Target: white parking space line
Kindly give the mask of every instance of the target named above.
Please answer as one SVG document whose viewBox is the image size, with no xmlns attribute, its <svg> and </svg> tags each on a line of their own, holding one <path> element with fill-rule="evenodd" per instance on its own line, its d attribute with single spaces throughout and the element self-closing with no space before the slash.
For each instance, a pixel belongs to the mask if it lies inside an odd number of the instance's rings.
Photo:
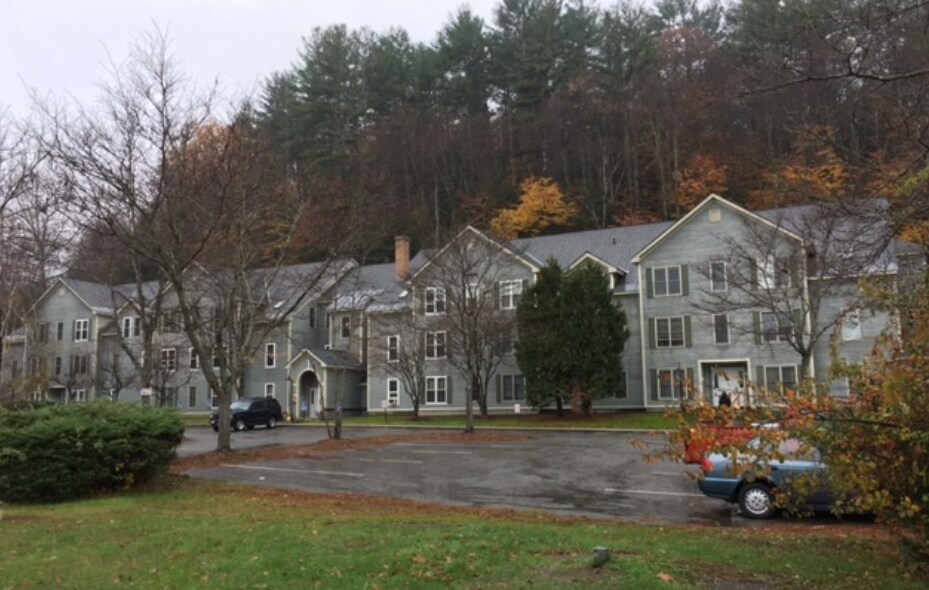
<svg viewBox="0 0 929 590">
<path fill-rule="evenodd" d="M 393 459 L 384 459 L 362 458 L 354 458 L 354 460 L 362 462 L 379 463 L 411 464 L 421 464 L 424 462 L 421 460 Z"/>
<path fill-rule="evenodd" d="M 683 497 L 705 497 L 704 494 L 677 492 L 646 490 L 623 489 L 609 488 L 605 488 L 603 492 L 610 493 L 617 493 L 634 494 L 666 496 Z"/>
<path fill-rule="evenodd" d="M 474 453 L 471 451 L 465 451 L 443 450 L 412 450 L 409 452 L 416 454 L 448 455 L 469 455 Z"/>
<path fill-rule="evenodd" d="M 362 473 L 342 472 L 318 470 L 312 470 L 263 466 L 245 465 L 223 464 L 220 466 L 242 469 L 268 471 L 291 472 L 296 473 L 313 474 L 361 478 L 366 476 Z"/>
</svg>

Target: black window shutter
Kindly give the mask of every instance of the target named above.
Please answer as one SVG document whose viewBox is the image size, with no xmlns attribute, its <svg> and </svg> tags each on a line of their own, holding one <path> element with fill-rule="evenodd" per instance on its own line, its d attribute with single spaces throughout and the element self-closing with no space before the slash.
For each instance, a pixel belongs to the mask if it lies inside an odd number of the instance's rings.
<svg viewBox="0 0 929 590">
<path fill-rule="evenodd" d="M 691 316 L 684 316 L 683 320 L 684 336 L 684 347 L 692 347 L 692 337 Z"/>
<path fill-rule="evenodd" d="M 653 400 L 658 400 L 660 396 L 659 387 L 658 369 L 652 369 L 650 372 L 650 385 L 651 393 L 650 398 Z"/>
<path fill-rule="evenodd" d="M 453 403 L 452 386 L 452 376 L 445 376 L 446 386 L 446 392 L 447 404 L 450 405 Z"/>
<path fill-rule="evenodd" d="M 498 374 L 495 377 L 496 399 L 496 403 L 502 403 L 502 375 Z"/>
<path fill-rule="evenodd" d="M 647 323 L 649 347 L 653 349 L 656 348 L 656 335 L 655 318 L 649 318 Z"/>
<path fill-rule="evenodd" d="M 753 324 L 754 340 L 756 345 L 762 344 L 762 333 L 761 316 L 761 312 L 755 311 L 753 314 Z"/>
<path fill-rule="evenodd" d="M 681 283 L 682 295 L 689 295 L 689 280 L 688 265 L 681 265 L 680 269 L 681 275 Z"/>
<path fill-rule="evenodd" d="M 644 272 L 645 276 L 646 286 L 646 297 L 650 299 L 654 296 L 653 286 L 652 269 L 647 267 Z"/>
</svg>

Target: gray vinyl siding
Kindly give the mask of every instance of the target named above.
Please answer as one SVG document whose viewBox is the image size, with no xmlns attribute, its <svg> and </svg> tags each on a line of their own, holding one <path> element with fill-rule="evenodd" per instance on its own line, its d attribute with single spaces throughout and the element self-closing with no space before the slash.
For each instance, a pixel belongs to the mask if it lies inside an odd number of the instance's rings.
<svg viewBox="0 0 929 590">
<path fill-rule="evenodd" d="M 645 256 L 641 263 L 643 284 L 646 289 L 642 296 L 645 335 L 643 348 L 646 352 L 645 377 L 649 405 L 663 405 L 668 401 L 660 399 L 655 386 L 655 370 L 680 370 L 699 387 L 701 362 L 749 360 L 749 372 L 756 367 L 771 365 L 799 365 L 800 359 L 795 350 L 785 342 L 756 345 L 754 337 L 753 315 L 749 309 L 729 312 L 730 340 L 729 344 L 716 344 L 711 313 L 701 304 L 710 288 L 707 270 L 710 262 L 725 257 L 729 249 L 728 241 L 744 235 L 746 219 L 732 209 L 720 205 L 722 220 L 710 223 L 706 209 L 699 212 Z M 685 343 L 682 347 L 659 348 L 654 341 L 655 319 L 684 317 Z M 651 275 L 653 269 L 674 266 L 681 267 L 682 295 L 655 296 Z"/>
</svg>

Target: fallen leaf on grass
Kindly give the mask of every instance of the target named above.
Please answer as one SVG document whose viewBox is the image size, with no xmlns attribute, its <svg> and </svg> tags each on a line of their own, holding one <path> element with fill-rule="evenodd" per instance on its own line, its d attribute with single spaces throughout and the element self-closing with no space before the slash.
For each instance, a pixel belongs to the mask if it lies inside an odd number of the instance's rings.
<svg viewBox="0 0 929 590">
<path fill-rule="evenodd" d="M 673 577 L 671 575 L 664 572 L 660 572 L 662 573 L 657 574 L 658 579 L 666 583 L 669 583 L 673 581 Z"/>
<path fill-rule="evenodd" d="M 419 564 L 423 564 L 427 561 L 425 557 L 420 555 L 416 555 L 418 556 L 413 557 L 412 561 L 415 563 Z"/>
</svg>

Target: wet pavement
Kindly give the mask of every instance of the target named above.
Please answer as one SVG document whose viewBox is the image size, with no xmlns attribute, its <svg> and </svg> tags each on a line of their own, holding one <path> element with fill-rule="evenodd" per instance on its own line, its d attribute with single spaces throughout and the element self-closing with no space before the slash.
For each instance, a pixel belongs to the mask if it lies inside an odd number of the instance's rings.
<svg viewBox="0 0 929 590">
<path fill-rule="evenodd" d="M 642 452 L 631 445 L 633 437 L 654 446 L 665 444 L 661 435 L 592 432 L 588 433 L 532 432 L 525 441 L 472 443 L 402 442 L 371 449 L 338 451 L 318 459 L 294 459 L 189 471 L 191 477 L 316 492 L 373 495 L 452 505 L 538 510 L 557 514 L 612 518 L 640 522 L 706 524 L 748 526 L 755 524 L 734 515 L 731 505 L 706 498 L 698 490 L 692 476 L 697 468 L 672 462 L 644 463 Z M 327 435 L 324 428 L 283 427 L 275 430 L 258 429 L 232 435 L 234 449 L 322 440 Z M 189 429 L 179 454 L 184 455 L 211 450 L 215 445 L 215 434 L 207 429 Z M 348 428 L 345 432 L 346 439 L 411 432 L 399 429 Z"/>
</svg>

